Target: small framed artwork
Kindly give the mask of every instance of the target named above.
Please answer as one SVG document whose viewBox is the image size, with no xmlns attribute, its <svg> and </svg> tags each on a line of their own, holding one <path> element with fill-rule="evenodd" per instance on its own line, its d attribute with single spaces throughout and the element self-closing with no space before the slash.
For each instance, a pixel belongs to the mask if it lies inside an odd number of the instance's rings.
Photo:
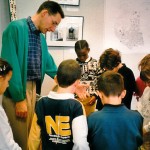
<svg viewBox="0 0 150 150">
<path fill-rule="evenodd" d="M 16 20 L 17 19 L 16 12 L 16 0 L 9 0 L 9 9 L 10 17 L 10 21 Z"/>
<path fill-rule="evenodd" d="M 77 40 L 81 40 L 83 36 L 83 29 L 84 17 L 82 16 L 66 16 L 61 22 L 58 26 L 54 32 L 48 32 L 46 33 L 46 37 L 47 45 L 50 46 L 74 46 L 74 45 Z"/>
<path fill-rule="evenodd" d="M 79 6 L 80 0 L 52 0 L 60 4 L 61 5 L 68 5 Z"/>
</svg>

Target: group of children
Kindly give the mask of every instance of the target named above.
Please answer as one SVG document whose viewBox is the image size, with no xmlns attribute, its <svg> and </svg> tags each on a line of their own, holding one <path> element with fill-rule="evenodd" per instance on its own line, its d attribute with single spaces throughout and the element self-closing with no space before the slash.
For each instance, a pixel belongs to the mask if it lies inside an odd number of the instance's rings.
<svg viewBox="0 0 150 150">
<path fill-rule="evenodd" d="M 141 73 L 140 77 L 147 85 L 146 96 L 138 108 L 139 111 L 130 110 L 131 98 L 136 87 L 133 72 L 121 62 L 120 52 L 112 49 L 107 50 L 100 56 L 99 67 L 97 60 L 96 60 L 89 56 L 90 49 L 86 40 L 81 40 L 76 42 L 75 47 L 75 51 L 77 55 L 77 60 L 70 59 L 62 61 L 59 66 L 55 79 L 58 86 L 56 91 L 52 91 L 46 96 L 40 98 L 36 105 L 28 141 L 29 150 L 39 150 L 41 145 L 43 150 L 67 150 L 71 149 L 76 150 L 113 150 L 111 149 L 120 150 L 137 150 L 143 143 L 143 133 L 145 138 L 144 140 L 149 142 L 150 115 L 148 105 L 149 107 L 150 91 L 149 87 L 150 79 L 150 54 L 143 58 L 140 64 L 139 63 Z M 2 107 L 0 105 L 0 116 L 1 120 L 0 127 L 0 139 L 5 142 L 0 145 L 0 149 L 7 149 L 22 150 L 13 139 L 13 135 L 6 115 Z M 3 94 L 8 85 L 8 81 L 10 80 L 12 73 L 12 68 L 7 62 L 0 58 L 0 94 Z M 89 86 L 86 92 L 90 94 L 85 100 L 75 96 L 75 92 L 80 83 L 87 84 Z M 100 107 L 97 107 L 100 111 L 95 111 L 98 103 Z M 143 117 L 144 119 L 144 129 L 143 126 Z"/>
<path fill-rule="evenodd" d="M 113 149 L 118 150 L 138 150 L 143 143 L 143 118 L 141 114 L 137 111 L 131 110 L 125 105 L 123 100 L 128 92 L 125 87 L 125 81 L 123 76 L 115 67 L 111 69 L 110 68 L 106 69 L 98 74 L 98 67 L 95 59 L 88 56 L 89 48 L 88 43 L 84 40 L 80 40 L 75 45 L 75 50 L 78 57 L 76 60 L 65 60 L 59 65 L 57 74 L 56 79 L 58 86 L 56 91 L 50 91 L 49 95 L 41 98 L 38 102 L 36 106 L 35 113 L 29 137 L 29 149 L 33 150 L 39 148 L 41 140 L 42 142 L 42 149 L 74 149 L 89 150 L 87 149 L 96 150 L 109 150 Z M 87 99 L 75 99 L 74 95 L 77 85 L 81 83 L 89 84 L 88 93 L 89 91 L 90 95 Z M 94 112 L 96 107 L 95 107 L 97 96 L 103 105 L 103 108 L 99 111 Z M 111 51 L 118 54 L 118 51 L 110 49 L 106 51 Z M 133 76 L 131 69 L 127 69 L 130 75 Z M 120 57 L 118 62 L 119 66 L 121 62 Z M 95 89 L 91 91 L 93 84 Z M 150 126 L 146 125 L 145 127 L 146 129 Z M 150 77 L 146 75 L 146 79 Z M 92 109 L 87 108 L 92 106 Z M 149 132 L 148 129 L 145 133 Z M 117 71 L 112 70 L 116 69 Z"/>
</svg>

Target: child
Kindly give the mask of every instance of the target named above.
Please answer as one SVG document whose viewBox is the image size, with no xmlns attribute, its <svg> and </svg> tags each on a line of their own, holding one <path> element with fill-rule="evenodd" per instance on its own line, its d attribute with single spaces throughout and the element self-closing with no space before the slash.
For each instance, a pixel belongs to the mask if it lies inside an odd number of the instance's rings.
<svg viewBox="0 0 150 150">
<path fill-rule="evenodd" d="M 57 74 L 56 79 L 58 86 L 57 92 L 51 91 L 48 96 L 42 98 L 37 102 L 34 116 L 29 137 L 29 149 L 34 150 L 38 149 L 41 141 L 42 141 L 42 149 L 45 150 L 82 150 L 89 150 L 87 139 L 87 131 L 88 133 L 86 117 L 82 104 L 78 101 L 74 99 L 74 95 L 76 88 L 79 84 L 81 75 L 81 70 L 79 64 L 74 60 L 65 60 L 59 65 Z"/>
<path fill-rule="evenodd" d="M 109 48 L 104 51 L 100 57 L 99 61 L 100 67 L 103 70 L 112 70 L 112 71 L 120 73 L 123 76 L 124 80 L 124 85 L 126 92 L 126 96 L 122 99 L 122 103 L 124 103 L 127 108 L 130 109 L 131 109 L 131 104 L 133 93 L 134 93 L 136 88 L 136 84 L 134 75 L 133 71 L 129 68 L 123 63 L 122 64 L 120 52 L 117 50 L 115 50 L 111 48 Z"/>
<path fill-rule="evenodd" d="M 98 73 L 99 72 L 98 67 L 97 60 L 89 56 L 89 54 L 90 50 L 89 45 L 86 40 L 80 40 L 75 43 L 75 51 L 77 55 L 77 59 L 76 60 L 79 64 L 81 68 L 82 74 L 81 78 L 81 82 L 89 85 L 88 91 L 90 95 L 91 96 L 86 99 L 87 100 L 83 100 L 79 99 L 83 104 L 85 108 L 86 113 L 87 117 L 90 113 L 95 111 L 96 105 L 96 98 L 97 100 L 96 89 L 97 89 L 96 85 Z"/>
<path fill-rule="evenodd" d="M 137 77 L 136 82 L 136 90 L 134 94 L 136 97 L 137 101 L 138 101 L 140 97 L 141 97 L 143 93 L 145 88 L 146 88 L 146 85 L 144 81 L 143 80 L 142 81 L 140 77 L 141 76 Z"/>
<path fill-rule="evenodd" d="M 138 66 L 140 71 L 140 77 L 143 82 L 145 82 L 145 83 L 147 87 L 145 88 L 143 93 L 140 99 L 139 100 L 138 104 L 137 109 L 141 114 L 144 118 L 144 124 L 143 122 L 144 127 L 143 129 L 144 133 L 143 140 L 143 145 L 141 146 L 141 150 L 150 150 L 150 54 L 147 54 L 140 62 Z"/>
<path fill-rule="evenodd" d="M 124 89 L 124 83 L 122 75 L 118 73 L 111 71 L 107 71 L 102 74 L 98 80 L 98 94 L 100 97 L 104 106 L 102 110 L 95 112 L 88 117 L 88 126 L 89 132 L 88 139 L 91 149 L 92 150 L 101 150 L 99 149 L 106 150 L 137 150 L 140 145 L 142 145 L 142 131 L 143 119 L 141 115 L 136 111 L 130 110 L 123 104 L 121 104 L 122 98 L 125 96 L 126 92 Z"/>
<path fill-rule="evenodd" d="M 21 150 L 21 149 L 18 144 L 14 141 L 12 130 L 8 122 L 8 119 L 4 110 L 2 106 L 0 104 L 0 150 Z M 1 58 L 0 59 L 0 95 L 2 95 L 5 91 L 6 89 L 9 85 L 9 83 L 8 83 L 11 78 L 12 74 L 12 68 L 6 61 Z"/>
</svg>

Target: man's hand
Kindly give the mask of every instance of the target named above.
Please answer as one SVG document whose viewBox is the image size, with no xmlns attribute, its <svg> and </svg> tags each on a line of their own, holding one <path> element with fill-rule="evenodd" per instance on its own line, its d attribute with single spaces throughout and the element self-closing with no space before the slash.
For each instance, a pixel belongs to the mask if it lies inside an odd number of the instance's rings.
<svg viewBox="0 0 150 150">
<path fill-rule="evenodd" d="M 20 102 L 16 102 L 16 107 L 15 105 L 16 109 L 15 107 L 16 111 L 16 116 L 22 118 L 26 118 L 27 116 L 27 106 L 26 99 Z"/>
<path fill-rule="evenodd" d="M 80 83 L 76 88 L 75 95 L 76 93 L 79 98 L 80 99 L 85 100 L 83 99 L 88 99 L 86 98 L 90 96 L 91 95 L 87 92 L 87 88 L 90 86 L 87 84 L 82 84 Z"/>
</svg>

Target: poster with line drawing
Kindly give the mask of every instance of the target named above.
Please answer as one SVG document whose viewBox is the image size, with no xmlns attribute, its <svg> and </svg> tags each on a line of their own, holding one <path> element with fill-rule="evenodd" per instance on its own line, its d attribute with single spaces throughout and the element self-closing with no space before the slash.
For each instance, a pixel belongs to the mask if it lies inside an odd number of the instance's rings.
<svg viewBox="0 0 150 150">
<path fill-rule="evenodd" d="M 104 44 L 104 49 L 112 47 L 113 48 L 117 49 L 122 52 L 127 53 L 134 53 L 136 52 L 141 53 L 146 52 L 150 52 L 150 32 L 149 28 L 150 20 L 150 1 L 148 0 L 128 0 L 124 1 L 120 0 L 106 0 L 105 3 L 105 23 L 104 39 L 105 37 Z"/>
</svg>

